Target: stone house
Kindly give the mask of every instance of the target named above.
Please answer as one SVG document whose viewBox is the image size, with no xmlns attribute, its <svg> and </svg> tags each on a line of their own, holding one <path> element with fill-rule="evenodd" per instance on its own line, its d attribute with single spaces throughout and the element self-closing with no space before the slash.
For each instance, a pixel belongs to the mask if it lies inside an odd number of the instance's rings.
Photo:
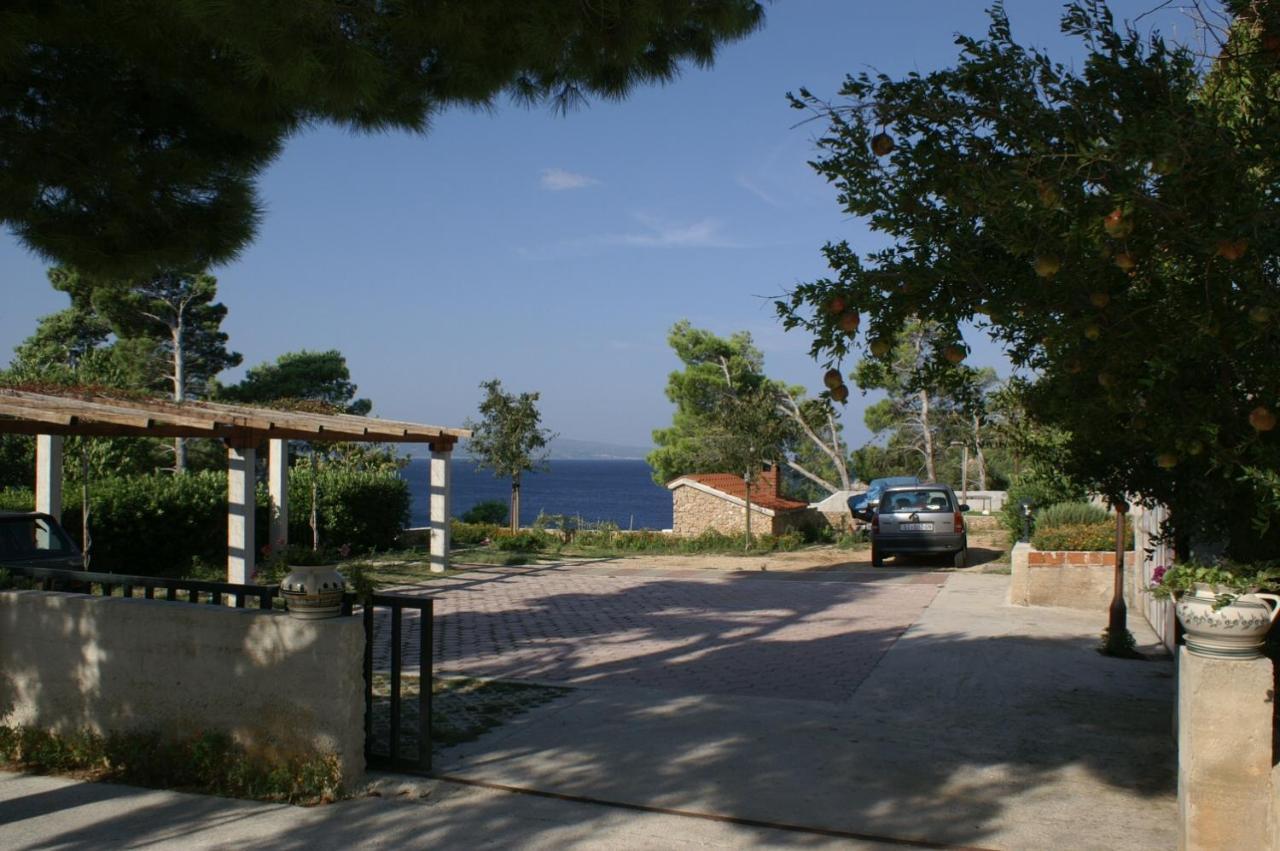
<svg viewBox="0 0 1280 851">
<path fill-rule="evenodd" d="M 673 494 L 673 534 L 692 537 L 713 530 L 723 534 L 742 534 L 745 530 L 745 484 L 742 477 L 726 473 L 699 473 L 679 477 L 666 484 Z M 788 499 L 781 495 L 778 467 L 774 467 L 765 471 L 753 484 L 751 490 L 752 534 L 779 534 L 812 525 L 813 519 L 806 502 Z"/>
</svg>

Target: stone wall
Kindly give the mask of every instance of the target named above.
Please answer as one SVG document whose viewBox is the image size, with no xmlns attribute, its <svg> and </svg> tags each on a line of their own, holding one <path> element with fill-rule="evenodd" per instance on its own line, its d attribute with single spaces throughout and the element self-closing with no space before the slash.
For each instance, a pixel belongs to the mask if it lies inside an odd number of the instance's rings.
<svg viewBox="0 0 1280 851">
<path fill-rule="evenodd" d="M 223 731 L 252 753 L 285 759 L 333 754 L 340 762 L 345 783 L 353 783 L 363 772 L 363 627 L 356 616 L 304 622 L 284 613 L 219 606 L 33 591 L 0 592 L 0 725 L 35 727 L 61 733 L 83 730 L 98 732 L 152 731 L 179 736 L 205 731 Z"/>
<path fill-rule="evenodd" d="M 743 534 L 745 527 L 745 511 L 743 506 L 686 485 L 673 490 L 674 511 L 673 534 L 693 537 L 710 530 L 728 535 Z M 774 522 L 780 518 L 771 517 L 753 504 L 752 509 L 752 535 L 769 533 L 777 534 L 782 525 Z"/>
<path fill-rule="evenodd" d="M 1018 542 L 1011 554 L 1012 571 L 1008 601 L 1014 605 L 1063 607 L 1094 611 L 1105 611 L 1113 598 L 1115 554 L 1110 552 L 1060 551 L 1038 551 L 1025 542 Z M 1134 552 L 1126 552 L 1125 585 L 1126 600 L 1131 596 Z"/>
</svg>

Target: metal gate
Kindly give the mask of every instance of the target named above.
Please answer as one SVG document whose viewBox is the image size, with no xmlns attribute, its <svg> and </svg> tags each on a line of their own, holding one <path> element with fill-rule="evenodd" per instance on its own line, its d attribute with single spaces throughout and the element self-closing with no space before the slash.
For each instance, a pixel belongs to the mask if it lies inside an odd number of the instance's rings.
<svg viewBox="0 0 1280 851">
<path fill-rule="evenodd" d="M 365 756 L 368 767 L 403 771 L 428 772 L 431 768 L 432 675 L 433 635 L 433 600 L 428 597 L 374 593 L 361 603 L 365 637 L 364 665 L 365 711 Z M 415 672 L 418 694 L 406 696 L 406 690 L 411 691 Z M 411 674 L 406 682 L 406 668 Z"/>
</svg>

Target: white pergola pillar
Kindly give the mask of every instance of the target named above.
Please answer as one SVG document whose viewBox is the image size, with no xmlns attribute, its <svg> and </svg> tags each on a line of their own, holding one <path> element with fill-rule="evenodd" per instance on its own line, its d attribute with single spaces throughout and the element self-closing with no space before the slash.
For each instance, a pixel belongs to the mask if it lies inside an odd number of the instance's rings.
<svg viewBox="0 0 1280 851">
<path fill-rule="evenodd" d="M 39 434 L 36 440 L 35 510 L 52 516 L 60 522 L 62 510 L 62 489 L 63 437 L 59 435 L 51 435 Z"/>
<path fill-rule="evenodd" d="M 56 521 L 61 522 L 62 508 L 63 462 L 63 436 L 40 434 L 36 438 L 35 511 L 51 515 Z M 50 546 L 47 530 L 40 530 L 37 545 L 44 549 Z"/>
<path fill-rule="evenodd" d="M 430 459 L 429 495 L 430 567 L 431 572 L 444 572 L 449 568 L 451 491 L 451 466 L 452 444 L 444 444 L 438 448 L 433 443 Z"/>
<path fill-rule="evenodd" d="M 268 475 L 268 487 L 270 498 L 270 531 L 269 544 L 273 552 L 278 550 L 283 551 L 288 545 L 288 447 L 285 439 L 270 439 L 269 444 Z"/>
<path fill-rule="evenodd" d="M 227 450 L 228 460 L 228 537 L 227 582 L 245 584 L 252 581 L 255 571 L 255 450 L 251 445 L 242 447 L 229 445 Z"/>
</svg>

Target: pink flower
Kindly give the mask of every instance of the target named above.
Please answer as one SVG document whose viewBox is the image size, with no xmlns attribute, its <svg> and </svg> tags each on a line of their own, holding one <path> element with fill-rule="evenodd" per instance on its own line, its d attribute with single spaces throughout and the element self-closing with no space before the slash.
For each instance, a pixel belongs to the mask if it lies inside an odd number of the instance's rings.
<svg viewBox="0 0 1280 851">
<path fill-rule="evenodd" d="M 1151 578 L 1151 586 L 1158 586 L 1162 584 L 1163 577 L 1167 573 L 1168 569 L 1166 566 L 1161 565 L 1154 568 Z"/>
</svg>

